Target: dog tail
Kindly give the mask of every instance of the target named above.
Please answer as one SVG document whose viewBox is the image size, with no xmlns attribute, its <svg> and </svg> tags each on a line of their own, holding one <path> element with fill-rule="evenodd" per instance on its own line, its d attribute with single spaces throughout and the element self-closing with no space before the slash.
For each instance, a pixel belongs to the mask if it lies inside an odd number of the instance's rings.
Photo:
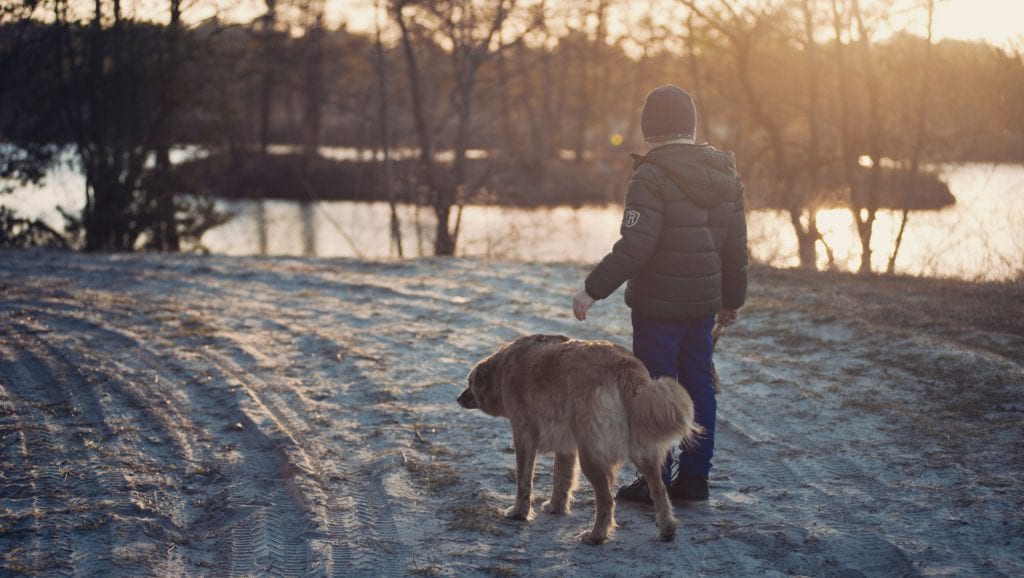
<svg viewBox="0 0 1024 578">
<path fill-rule="evenodd" d="M 670 446 L 680 439 L 683 447 L 692 445 L 703 429 L 695 423 L 693 402 L 684 388 L 675 380 L 669 377 L 660 377 L 638 388 L 632 396 L 626 396 L 632 437 L 636 440 L 667 442 Z"/>
</svg>

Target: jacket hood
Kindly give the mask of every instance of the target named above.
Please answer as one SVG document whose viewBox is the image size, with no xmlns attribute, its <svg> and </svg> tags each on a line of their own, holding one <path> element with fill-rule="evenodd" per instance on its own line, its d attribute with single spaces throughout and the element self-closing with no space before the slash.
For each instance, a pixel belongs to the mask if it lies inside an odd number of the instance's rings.
<svg viewBox="0 0 1024 578">
<path fill-rule="evenodd" d="M 733 202 L 742 193 L 742 185 L 736 169 L 734 156 L 731 152 L 721 151 L 707 144 L 670 144 L 653 149 L 643 156 L 635 155 L 634 171 L 648 163 L 656 166 L 687 195 L 690 200 L 703 208 L 712 208 L 727 202 Z"/>
</svg>

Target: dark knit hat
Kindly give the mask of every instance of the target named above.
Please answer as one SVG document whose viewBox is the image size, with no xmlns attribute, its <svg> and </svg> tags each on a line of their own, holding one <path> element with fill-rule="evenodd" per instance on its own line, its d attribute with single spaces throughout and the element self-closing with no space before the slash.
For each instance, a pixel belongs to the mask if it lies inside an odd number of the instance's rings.
<svg viewBox="0 0 1024 578">
<path fill-rule="evenodd" d="M 674 85 L 668 84 L 655 89 L 647 95 L 641 115 L 641 128 L 645 142 L 652 142 L 683 138 L 694 139 L 696 126 L 696 109 L 692 98 L 686 91 Z"/>
</svg>

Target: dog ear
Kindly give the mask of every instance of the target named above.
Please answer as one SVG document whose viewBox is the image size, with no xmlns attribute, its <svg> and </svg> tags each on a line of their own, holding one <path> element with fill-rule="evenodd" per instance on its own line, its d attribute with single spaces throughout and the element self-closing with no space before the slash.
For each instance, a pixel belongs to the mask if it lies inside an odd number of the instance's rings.
<svg viewBox="0 0 1024 578">
<path fill-rule="evenodd" d="M 490 369 L 490 364 L 484 362 L 476 367 L 476 378 L 480 381 L 484 383 L 490 381 L 490 373 L 492 373 L 492 369 Z"/>
<path fill-rule="evenodd" d="M 474 381 L 478 386 L 486 384 L 491 380 L 492 368 L 490 367 L 489 360 L 485 360 L 476 366 L 475 377 Z"/>
</svg>

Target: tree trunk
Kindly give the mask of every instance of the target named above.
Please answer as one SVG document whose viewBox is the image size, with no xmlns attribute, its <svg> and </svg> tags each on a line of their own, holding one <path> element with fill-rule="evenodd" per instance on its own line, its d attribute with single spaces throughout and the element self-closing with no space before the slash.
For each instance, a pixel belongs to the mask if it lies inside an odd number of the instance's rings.
<svg viewBox="0 0 1024 578">
<path fill-rule="evenodd" d="M 901 212 L 901 223 L 894 243 L 893 250 L 889 257 L 887 267 L 886 273 L 890 275 L 895 274 L 895 265 L 899 250 L 901 246 L 904 233 L 909 214 L 909 209 L 904 208 Z"/>
<path fill-rule="evenodd" d="M 155 224 L 149 246 L 158 251 L 178 252 L 180 248 L 176 211 L 175 192 L 170 181 L 172 168 L 170 158 L 170 149 L 172 138 L 170 131 L 171 122 L 163 121 L 156 128 L 155 173 L 152 180 L 155 184 L 155 191 L 147 191 L 156 195 L 156 207 Z M 180 0 L 172 0 L 171 4 L 169 24 L 166 34 L 161 93 L 162 118 L 169 119 L 177 105 L 175 93 L 175 81 L 181 56 Z"/>
<path fill-rule="evenodd" d="M 872 273 L 872 251 L 870 246 L 873 233 L 873 227 L 878 210 L 871 208 L 859 208 L 854 214 L 857 226 L 857 230 L 861 245 L 861 258 L 858 273 L 866 275 Z M 857 209 L 856 207 L 850 210 Z"/>
<path fill-rule="evenodd" d="M 320 138 L 323 105 L 324 101 L 323 72 L 323 55 L 322 42 L 323 32 L 322 23 L 323 15 L 318 13 L 313 16 L 313 23 L 306 33 L 305 43 L 305 82 L 303 116 L 303 155 L 307 162 L 319 156 Z"/>
<path fill-rule="evenodd" d="M 376 69 L 378 80 L 378 92 L 383 172 L 383 185 L 385 194 L 388 200 L 390 212 L 390 237 L 400 259 L 404 257 L 403 251 L 400 220 L 398 216 L 394 183 L 394 173 L 391 155 L 390 112 L 388 87 L 387 66 L 382 40 L 382 33 L 380 23 L 377 17 L 380 9 L 379 2 L 375 6 L 375 16 L 376 34 L 375 39 L 376 61 Z"/>
<path fill-rule="evenodd" d="M 119 5 L 114 6 L 114 23 L 109 32 L 102 28 L 102 0 L 95 0 L 94 15 L 90 25 L 90 63 L 87 76 L 88 88 L 87 110 L 84 114 L 89 120 L 89 132 L 78 144 L 79 152 L 92 192 L 92 212 L 83 214 L 83 221 L 86 231 L 86 251 L 124 251 L 133 249 L 134 241 L 129 217 L 126 213 L 130 205 L 133 189 L 125 190 L 132 181 L 125 182 L 124 175 L 120 169 L 124 158 L 131 155 L 121 150 L 117 135 L 111 133 L 112 120 L 107 114 L 105 87 L 108 83 L 108 75 L 117 74 L 121 65 L 122 38 Z M 72 107 L 80 105 L 72 102 Z"/>
<path fill-rule="evenodd" d="M 698 123 L 698 133 L 702 129 L 704 140 L 712 142 L 711 133 L 712 120 L 710 108 L 704 96 L 704 87 L 701 77 L 701 71 L 699 59 L 696 52 L 696 28 L 694 24 L 694 14 L 691 10 L 687 18 L 687 57 L 693 84 L 694 96 L 696 100 Z M 647 47 L 644 46 L 644 61 L 647 57 Z"/>
<path fill-rule="evenodd" d="M 872 61 L 870 41 L 861 13 L 859 0 L 852 0 L 853 16 L 857 23 L 859 44 L 868 96 L 868 153 L 872 161 L 866 189 L 862 198 L 855 208 L 862 248 L 860 274 L 871 274 L 871 242 L 873 227 L 879 206 L 878 193 L 881 171 L 883 128 L 881 116 L 881 89 L 879 77 Z"/>
<path fill-rule="evenodd" d="M 865 275 L 871 271 L 871 249 L 870 244 L 877 205 L 874 199 L 877 185 L 877 171 L 880 167 L 880 159 L 876 158 L 880 126 L 869 128 L 873 133 L 869 147 L 874 163 L 866 183 L 862 180 L 859 165 L 859 154 L 860 148 L 854 140 L 851 124 L 852 108 L 849 101 L 850 85 L 849 65 L 846 58 L 846 46 L 842 40 L 844 24 L 837 0 L 831 0 L 840 98 L 840 136 L 843 173 L 849 190 L 848 208 L 853 217 L 861 246 L 861 260 L 858 272 Z M 870 94 L 878 85 L 868 80 L 869 100 L 869 116 L 874 120 L 877 116 L 877 95 Z M 861 56 L 867 55 L 865 32 L 861 23 L 860 30 L 862 47 Z M 859 6 L 855 0 L 851 19 L 859 19 Z M 865 76 L 870 76 L 870 62 L 864 59 Z"/>
<path fill-rule="evenodd" d="M 520 158 L 522 154 L 520 137 L 514 126 L 512 115 L 513 106 L 509 89 L 512 85 L 504 51 L 498 53 L 497 59 L 498 75 L 498 80 L 500 88 L 498 96 L 500 103 L 500 126 L 505 147 L 511 152 L 514 158 Z M 528 95 L 524 95 L 519 101 L 528 99 Z"/>
<path fill-rule="evenodd" d="M 530 144 L 526 156 L 533 161 L 531 164 L 535 170 L 543 170 L 545 162 L 551 153 L 551 146 L 552 138 L 551 131 L 556 130 L 546 121 L 549 117 L 547 112 L 542 114 L 537 111 L 533 97 L 536 93 L 532 73 L 532 68 L 527 61 L 528 51 L 524 51 L 516 61 L 519 65 L 518 72 L 522 81 L 522 87 L 521 102 L 530 133 Z M 551 88 L 545 84 L 542 93 L 542 98 L 547 99 Z M 542 106 L 545 111 L 549 111 L 549 103 L 543 102 Z M 539 57 L 546 60 L 550 57 L 545 53 Z M 544 174 L 540 173 L 537 178 L 542 178 Z M 545 68 L 548 64 L 542 64 Z"/>
<path fill-rule="evenodd" d="M 801 218 L 805 212 L 803 209 L 791 208 L 789 212 L 791 224 L 795 231 L 798 243 L 798 255 L 800 267 L 806 269 L 812 269 L 816 268 L 817 249 L 816 246 L 817 241 L 820 236 L 816 226 L 816 219 L 811 211 L 805 211 L 809 214 L 808 225 L 803 225 Z"/>
<path fill-rule="evenodd" d="M 437 220 L 435 236 L 434 254 L 438 256 L 453 256 L 455 251 L 455 241 L 450 234 L 449 223 L 451 204 L 447 204 L 437 203 L 434 208 Z"/>
<path fill-rule="evenodd" d="M 807 168 L 809 177 L 808 189 L 812 200 L 818 195 L 820 184 L 820 126 L 818 114 L 820 89 L 820 79 L 817 56 L 817 47 L 813 17 L 816 6 L 816 0 L 803 0 L 802 5 L 804 20 L 805 64 L 807 83 L 806 88 L 807 96 L 808 146 Z"/>
<path fill-rule="evenodd" d="M 175 195 L 170 183 L 170 174 L 172 169 L 167 142 L 165 140 L 156 151 L 156 168 L 154 178 L 156 189 L 155 193 L 157 197 L 155 223 L 150 243 L 150 247 L 158 251 L 178 252 L 180 248 L 180 241 L 177 229 Z"/>
<path fill-rule="evenodd" d="M 469 133 L 472 115 L 472 101 L 477 69 L 479 63 L 472 54 L 466 56 L 467 62 L 464 63 L 464 77 L 457 88 L 457 101 L 458 117 L 454 146 L 454 156 L 452 172 L 453 185 L 440 188 L 435 210 L 438 217 L 438 235 L 434 250 L 437 255 L 449 256 L 454 255 L 457 239 L 449 227 L 448 218 L 452 206 L 463 201 L 460 196 L 465 193 L 464 188 L 467 178 L 467 161 L 466 154 L 468 149 Z"/>
<path fill-rule="evenodd" d="M 400 28 L 408 78 L 413 117 L 419 151 L 420 179 L 429 189 L 431 195 L 436 195 L 436 188 L 434 174 L 433 144 L 427 121 L 425 106 L 422 93 L 422 84 L 420 71 L 410 33 L 400 6 L 394 12 L 398 24 Z"/>
<path fill-rule="evenodd" d="M 586 132 L 590 119 L 593 95 L 590 89 L 590 50 L 585 46 L 579 46 L 575 48 L 579 55 L 580 60 L 578 66 L 579 75 L 578 94 L 580 101 L 577 105 L 577 111 L 574 144 L 574 163 L 582 163 L 584 159 L 586 146 Z"/>
<path fill-rule="evenodd" d="M 921 68 L 921 77 L 919 89 L 917 123 L 915 141 L 911 155 L 911 165 L 909 170 L 908 181 L 905 186 L 909 186 L 912 197 L 920 185 L 919 175 L 921 158 L 927 141 L 926 136 L 926 125 L 928 110 L 928 99 L 933 49 L 933 25 L 935 0 L 927 0 L 927 32 L 924 62 Z M 902 216 L 900 227 L 887 265 L 887 274 L 895 274 L 895 264 L 902 242 L 903 235 L 909 215 L 910 209 L 905 207 L 901 210 Z"/>
<path fill-rule="evenodd" d="M 315 211 L 313 202 L 306 200 L 300 202 L 300 213 L 302 225 L 303 256 L 310 257 L 316 256 L 316 234 Z"/>
<path fill-rule="evenodd" d="M 263 51 L 260 92 L 259 111 L 259 150 L 261 154 L 266 154 L 269 146 L 272 108 L 273 89 L 275 81 L 273 63 L 276 56 L 274 52 L 274 38 L 276 19 L 276 0 L 266 0 L 267 10 L 263 18 L 262 28 L 263 40 Z"/>
<path fill-rule="evenodd" d="M 267 256 L 269 253 L 269 248 L 268 221 L 266 211 L 265 200 L 261 198 L 257 200 L 256 218 L 259 256 Z"/>
</svg>

